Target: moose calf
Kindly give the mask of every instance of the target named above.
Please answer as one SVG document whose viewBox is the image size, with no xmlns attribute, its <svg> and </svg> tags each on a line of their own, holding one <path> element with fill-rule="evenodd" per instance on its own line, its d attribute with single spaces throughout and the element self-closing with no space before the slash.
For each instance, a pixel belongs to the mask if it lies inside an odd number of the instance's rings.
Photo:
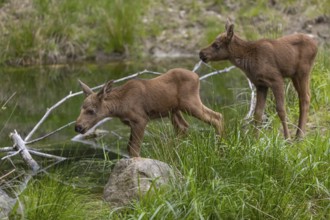
<svg viewBox="0 0 330 220">
<path fill-rule="evenodd" d="M 243 71 L 256 87 L 257 91 L 257 99 L 254 116 L 256 124 L 260 126 L 265 105 L 268 88 L 272 89 L 276 102 L 276 109 L 283 126 L 285 140 L 290 138 L 286 118 L 286 112 L 284 106 L 284 77 L 291 77 L 294 87 L 298 93 L 300 113 L 298 127 L 296 135 L 298 139 L 304 135 L 310 102 L 310 93 L 309 88 L 310 78 L 310 74 L 317 51 L 317 46 L 313 39 L 303 34 L 294 34 L 282 37 L 275 40 L 263 39 L 255 41 L 247 41 L 243 40 L 234 34 L 234 26 L 228 19 L 225 27 L 226 32 L 219 35 L 211 45 L 205 48 L 200 51 L 200 59 L 205 62 L 212 61 L 228 60 Z"/>
<path fill-rule="evenodd" d="M 80 133 L 84 133 L 99 121 L 107 117 L 117 117 L 125 124 L 130 126 L 131 130 L 130 138 L 128 144 L 128 151 L 131 157 L 139 157 L 140 153 L 140 147 L 143 137 L 145 128 L 149 120 L 157 118 L 170 116 L 173 125 L 177 133 L 186 133 L 189 126 L 180 112 L 184 112 L 214 126 L 218 135 L 221 135 L 223 126 L 221 114 L 213 111 L 202 104 L 199 93 L 200 83 L 199 78 L 197 74 L 188 70 L 176 68 L 168 71 L 168 72 L 150 80 L 144 80 L 138 79 L 130 80 L 123 85 L 114 88 L 112 87 L 113 81 L 109 81 L 98 93 L 94 93 L 88 86 L 80 82 L 82 89 L 86 96 L 82 106 L 80 114 L 76 122 L 75 130 Z"/>
</svg>

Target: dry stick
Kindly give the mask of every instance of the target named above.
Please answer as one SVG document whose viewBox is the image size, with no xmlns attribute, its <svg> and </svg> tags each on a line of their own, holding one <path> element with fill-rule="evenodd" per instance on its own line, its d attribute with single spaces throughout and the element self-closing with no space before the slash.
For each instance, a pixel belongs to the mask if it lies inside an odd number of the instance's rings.
<svg viewBox="0 0 330 220">
<path fill-rule="evenodd" d="M 5 178 L 11 174 L 12 173 L 16 171 L 16 169 L 14 169 L 12 170 L 0 177 L 0 180 Z"/>
<path fill-rule="evenodd" d="M 16 95 L 16 92 L 14 92 L 7 100 L 2 106 L 1 108 L 5 108 L 7 103 Z"/>
<path fill-rule="evenodd" d="M 200 80 L 204 80 L 204 79 L 217 74 L 228 72 L 235 68 L 235 66 L 231 66 L 222 70 L 218 70 L 205 75 L 199 78 Z"/>
<path fill-rule="evenodd" d="M 15 150 L 13 147 L 2 147 L 4 148 L 0 148 L 0 152 L 7 152 Z"/>
<path fill-rule="evenodd" d="M 31 144 L 37 142 L 46 138 L 65 128 L 75 123 L 75 121 L 71 121 L 73 122 L 70 122 L 67 124 L 49 133 L 43 136 L 30 141 L 24 142 L 27 144 Z"/>
<path fill-rule="evenodd" d="M 32 154 L 37 156 L 41 156 L 47 158 L 59 160 L 64 160 L 67 158 L 63 157 L 57 156 L 45 153 L 42 153 L 32 149 L 30 149 L 26 147 L 27 150 Z M 11 147 L 12 148 L 5 149 L 5 151 L 3 147 L 1 150 L 1 152 L 7 152 L 10 154 L 6 156 L 2 158 L 0 159 L 3 160 L 13 157 L 21 152 L 21 150 L 14 151 L 15 149 Z"/>
<path fill-rule="evenodd" d="M 3 160 L 4 160 L 14 156 L 20 153 L 21 151 L 21 149 L 13 152 L 11 151 L 7 153 L 10 154 L 4 157 L 0 159 Z"/>
<path fill-rule="evenodd" d="M 15 129 L 15 133 L 11 133 L 10 136 L 14 143 L 15 148 L 19 151 L 22 157 L 26 164 L 30 167 L 33 172 L 35 172 L 40 168 L 37 162 L 32 158 L 25 145 L 25 143 L 23 139 L 21 137 L 17 132 Z"/>
<path fill-rule="evenodd" d="M 109 117 L 104 119 L 103 119 L 100 121 L 86 132 L 85 134 L 78 134 L 71 139 L 72 141 L 79 142 L 85 144 L 86 144 L 95 148 L 99 148 L 101 146 L 94 141 L 87 140 L 89 139 L 93 139 L 102 135 L 105 133 L 101 131 L 99 132 L 95 129 L 104 123 L 109 120 L 111 120 L 113 119 Z M 106 146 L 103 146 L 102 148 L 110 152 L 115 153 L 118 155 L 128 158 L 128 156 L 125 152 L 119 151 L 115 151 L 111 149 Z M 113 132 L 120 139 L 122 138 L 117 134 Z"/>
<path fill-rule="evenodd" d="M 99 136 L 103 134 L 102 133 L 101 131 L 99 135 L 96 131 L 97 126 L 98 127 L 107 121 L 112 120 L 112 118 L 111 117 L 107 117 L 98 122 L 91 128 L 85 133 L 83 134 L 78 134 L 71 139 L 72 141 L 81 142 L 83 140 L 94 138 Z"/>
<path fill-rule="evenodd" d="M 60 161 L 67 160 L 65 159 L 67 158 L 58 156 L 45 153 L 44 153 L 37 151 L 29 149 L 28 150 L 29 152 L 34 155 L 39 156 L 40 156 L 51 159 L 55 159 Z"/>
<path fill-rule="evenodd" d="M 65 97 L 58 102 L 50 108 L 48 109 L 47 110 L 45 114 L 42 118 L 35 126 L 31 131 L 26 137 L 24 140 L 26 142 L 27 142 L 39 127 L 42 124 L 52 111 L 63 103 L 68 99 L 81 94 L 83 93 L 81 92 L 74 93 L 70 92 L 70 94 Z"/>
<path fill-rule="evenodd" d="M 201 59 L 197 64 L 196 63 L 192 71 L 195 72 L 200 68 L 201 64 L 205 64 L 205 61 L 204 63 Z"/>
<path fill-rule="evenodd" d="M 251 116 L 255 113 L 254 112 L 256 104 L 256 95 L 255 93 L 256 89 L 253 83 L 247 78 L 249 84 L 250 90 L 251 88 L 251 93 L 250 108 L 248 113 L 245 117 L 245 118 L 243 119 L 248 120 L 253 117 Z"/>
</svg>

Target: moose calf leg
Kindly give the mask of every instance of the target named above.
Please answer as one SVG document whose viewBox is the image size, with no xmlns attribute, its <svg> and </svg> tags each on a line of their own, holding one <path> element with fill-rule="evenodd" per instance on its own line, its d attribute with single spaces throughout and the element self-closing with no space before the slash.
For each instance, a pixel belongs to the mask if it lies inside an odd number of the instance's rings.
<svg viewBox="0 0 330 220">
<path fill-rule="evenodd" d="M 205 106 L 200 102 L 197 103 L 191 102 L 186 106 L 185 110 L 187 113 L 211 125 L 216 129 L 216 133 L 220 136 L 222 135 L 223 129 L 223 119 L 221 114 L 213 111 Z"/>
<path fill-rule="evenodd" d="M 308 114 L 310 103 L 310 98 L 309 83 L 309 79 L 308 75 L 304 78 L 299 78 L 297 77 L 292 79 L 293 83 L 294 86 L 298 94 L 299 100 L 299 112 L 300 110 L 299 117 L 299 121 L 296 136 L 296 138 L 302 138 L 304 134 L 307 121 Z"/>
<path fill-rule="evenodd" d="M 142 142 L 144 134 L 144 132 L 147 122 L 145 121 L 141 122 L 135 122 L 130 123 L 131 131 L 130 137 L 128 145 L 128 150 L 130 157 L 139 157 L 140 155 L 140 146 Z"/>
<path fill-rule="evenodd" d="M 267 95 L 268 89 L 269 88 L 265 87 L 258 86 L 257 89 L 257 97 L 254 115 L 255 125 L 256 125 L 255 132 L 257 135 L 258 137 L 259 133 L 259 127 L 262 122 L 262 118 L 264 111 L 265 108 Z"/>
<path fill-rule="evenodd" d="M 216 130 L 217 135 L 221 136 L 223 132 L 224 127 L 223 124 L 223 118 L 221 114 L 210 109 L 203 105 L 202 111 L 203 113 L 204 119 L 201 119 L 208 123 L 212 125 Z"/>
<path fill-rule="evenodd" d="M 286 120 L 286 113 L 284 105 L 284 98 L 285 100 L 284 91 L 284 82 L 282 81 L 279 82 L 274 84 L 271 89 L 272 89 L 276 102 L 276 110 L 281 121 L 283 128 L 284 135 L 285 139 L 290 139 L 290 136 Z"/>
<path fill-rule="evenodd" d="M 181 135 L 182 134 L 186 134 L 188 129 L 189 125 L 183 117 L 180 111 L 174 111 L 171 116 L 171 120 L 175 130 L 177 134 Z"/>
</svg>

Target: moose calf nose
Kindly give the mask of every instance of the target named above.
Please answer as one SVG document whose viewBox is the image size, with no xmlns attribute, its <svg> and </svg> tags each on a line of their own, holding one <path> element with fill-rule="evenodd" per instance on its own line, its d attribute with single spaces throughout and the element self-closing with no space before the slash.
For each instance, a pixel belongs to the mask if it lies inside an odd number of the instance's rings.
<svg viewBox="0 0 330 220">
<path fill-rule="evenodd" d="M 75 131 L 79 133 L 81 133 L 83 129 L 82 126 L 78 125 L 75 126 Z"/>
<path fill-rule="evenodd" d="M 206 62 L 207 59 L 205 54 L 202 52 L 200 52 L 199 55 L 200 59 L 204 62 Z"/>
</svg>

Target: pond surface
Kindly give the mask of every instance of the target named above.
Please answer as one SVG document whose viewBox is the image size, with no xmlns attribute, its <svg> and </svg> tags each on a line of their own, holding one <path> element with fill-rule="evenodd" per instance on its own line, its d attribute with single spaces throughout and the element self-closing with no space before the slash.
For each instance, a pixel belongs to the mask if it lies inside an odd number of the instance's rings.
<svg viewBox="0 0 330 220">
<path fill-rule="evenodd" d="M 0 91 L 0 147 L 13 145 L 8 135 L 15 130 L 24 138 L 44 115 L 47 109 L 72 92 L 81 91 L 77 79 L 80 79 L 91 87 L 102 84 L 111 79 L 118 79 L 146 69 L 151 71 L 164 72 L 172 68 L 180 67 L 192 70 L 198 61 L 197 59 L 168 59 L 135 63 L 130 61 L 101 64 L 80 63 L 82 64 L 24 67 L 14 67 L 1 68 L 0 73 L 1 84 Z M 229 72 L 209 77 L 201 82 L 201 96 L 204 104 L 220 112 L 229 107 L 241 103 L 248 105 L 247 101 L 249 94 L 247 81 L 244 76 L 237 68 Z M 99 154 L 103 158 L 103 150 L 96 150 L 84 144 L 72 142 L 71 138 L 75 136 L 73 124 L 52 136 L 30 146 L 44 152 L 49 152 L 53 154 L 68 157 L 94 157 Z M 82 94 L 68 100 L 53 111 L 32 137 L 31 140 L 44 135 L 76 119 L 80 111 L 80 107 L 84 98 Z M 103 137 L 102 142 L 111 148 L 125 151 L 129 133 L 128 127 L 122 124 L 117 120 L 111 120 L 103 125 L 102 128 L 111 131 L 107 136 Z M 202 65 L 196 72 L 201 76 L 215 70 Z M 232 66 L 228 63 L 222 63 L 217 66 L 212 64 L 214 68 L 221 69 Z M 144 74 L 138 78 L 150 78 L 156 75 Z M 0 166 L 5 164 L 0 162 Z"/>
</svg>

